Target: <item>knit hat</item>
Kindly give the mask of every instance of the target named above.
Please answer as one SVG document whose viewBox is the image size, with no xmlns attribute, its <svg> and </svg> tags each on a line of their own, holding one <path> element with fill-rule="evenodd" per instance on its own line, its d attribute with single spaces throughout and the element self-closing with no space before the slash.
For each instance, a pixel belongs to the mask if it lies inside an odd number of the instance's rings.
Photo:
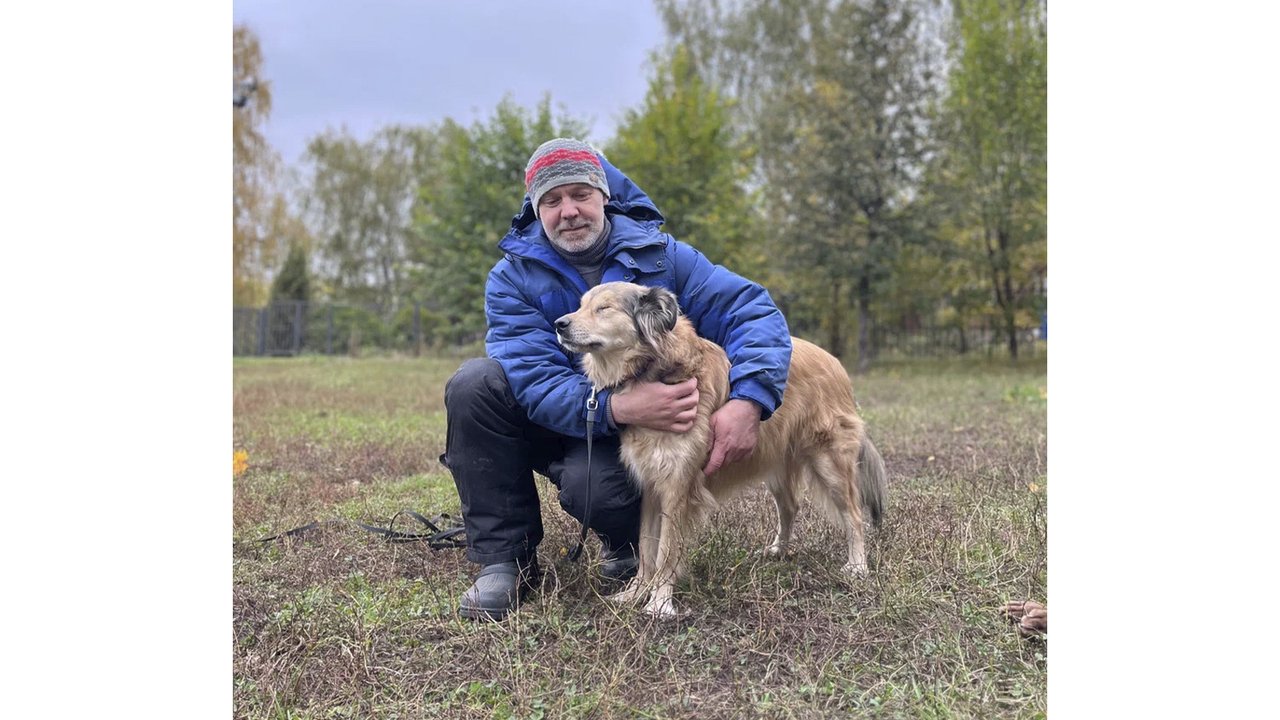
<svg viewBox="0 0 1280 720">
<path fill-rule="evenodd" d="M 595 150 L 587 143 L 569 138 L 557 138 L 548 141 L 539 146 L 528 161 L 525 173 L 526 188 L 537 217 L 540 198 L 550 189 L 566 184 L 583 183 L 602 190 L 606 200 L 611 196 L 602 166 Z"/>
</svg>

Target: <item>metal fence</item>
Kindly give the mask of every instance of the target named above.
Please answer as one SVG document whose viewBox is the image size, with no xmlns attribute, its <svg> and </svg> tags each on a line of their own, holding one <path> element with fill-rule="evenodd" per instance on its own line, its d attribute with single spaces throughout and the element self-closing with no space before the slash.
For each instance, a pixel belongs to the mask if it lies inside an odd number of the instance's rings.
<svg viewBox="0 0 1280 720">
<path fill-rule="evenodd" d="M 233 356 L 288 356 L 305 354 L 344 355 L 371 349 L 419 354 L 424 348 L 441 344 L 444 335 L 450 345 L 462 345 L 481 340 L 481 334 L 439 333 L 440 318 L 418 303 L 390 310 L 374 305 L 319 304 L 296 301 L 279 301 L 264 307 L 237 307 L 233 309 Z"/>
<path fill-rule="evenodd" d="M 873 326 L 870 333 L 873 360 L 917 357 L 930 358 L 960 357 L 964 356 L 1009 357 L 1008 334 L 1002 324 L 986 321 L 965 325 L 899 327 L 879 325 Z M 1019 357 L 1034 357 L 1044 352 L 1046 339 L 1043 327 L 1020 327 L 1015 329 Z"/>
<path fill-rule="evenodd" d="M 407 305 L 387 313 L 381 307 L 287 301 L 259 308 L 234 308 L 233 333 L 233 356 L 290 356 L 302 354 L 348 355 L 370 350 L 417 354 L 428 348 L 467 345 L 481 341 L 482 333 L 460 334 L 441 326 L 443 321 L 419 304 Z M 871 328 L 872 361 L 905 358 L 1008 357 L 1007 335 L 1001 323 L 988 320 L 976 324 L 937 326 L 876 325 Z M 1019 357 L 1035 357 L 1045 352 L 1046 330 L 1043 320 L 1041 326 L 1017 328 Z"/>
</svg>

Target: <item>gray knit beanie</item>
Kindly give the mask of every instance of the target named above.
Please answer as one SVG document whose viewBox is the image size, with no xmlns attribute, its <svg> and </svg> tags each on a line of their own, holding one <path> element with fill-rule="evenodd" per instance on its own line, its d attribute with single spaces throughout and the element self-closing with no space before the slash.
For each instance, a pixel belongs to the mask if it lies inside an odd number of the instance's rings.
<svg viewBox="0 0 1280 720">
<path fill-rule="evenodd" d="M 602 191 L 606 200 L 611 196 L 602 166 L 593 147 L 585 142 L 569 138 L 557 138 L 548 141 L 539 146 L 529 159 L 525 173 L 526 188 L 537 217 L 539 202 L 543 194 L 552 188 L 567 184 L 582 183 L 598 188 Z"/>
</svg>

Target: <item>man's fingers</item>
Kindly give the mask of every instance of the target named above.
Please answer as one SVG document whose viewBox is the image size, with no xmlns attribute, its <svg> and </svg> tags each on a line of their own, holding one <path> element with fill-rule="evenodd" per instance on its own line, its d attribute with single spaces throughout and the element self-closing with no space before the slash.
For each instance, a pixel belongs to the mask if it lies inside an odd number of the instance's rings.
<svg viewBox="0 0 1280 720">
<path fill-rule="evenodd" d="M 723 455 L 713 451 L 712 456 L 708 462 L 707 466 L 703 470 L 703 474 L 709 476 L 718 471 L 722 464 Z"/>
<path fill-rule="evenodd" d="M 725 464 L 728 451 L 727 442 L 716 442 L 713 440 L 711 456 L 704 471 L 704 475 L 710 475 L 715 473 Z"/>
<path fill-rule="evenodd" d="M 684 397 L 696 391 L 697 387 L 696 378 L 689 378 L 688 380 L 672 385 L 667 386 L 672 390 L 676 397 Z"/>
<path fill-rule="evenodd" d="M 716 441 L 716 435 L 714 415 L 710 424 L 708 441 L 711 447 L 711 452 L 707 463 L 703 470 L 703 475 L 710 475 L 718 470 L 723 460 L 724 450 Z"/>
<path fill-rule="evenodd" d="M 685 403 L 696 405 L 699 397 L 698 392 L 696 388 L 692 388 L 687 391 L 683 391 L 674 398 L 674 402 Z"/>
</svg>

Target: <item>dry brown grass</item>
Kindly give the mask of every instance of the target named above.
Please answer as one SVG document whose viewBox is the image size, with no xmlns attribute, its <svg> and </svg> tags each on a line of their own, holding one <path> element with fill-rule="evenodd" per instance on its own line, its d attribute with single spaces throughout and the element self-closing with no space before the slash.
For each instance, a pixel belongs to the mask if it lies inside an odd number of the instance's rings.
<svg viewBox="0 0 1280 720">
<path fill-rule="evenodd" d="M 841 538 L 806 508 L 798 519 L 798 550 L 789 561 L 767 562 L 754 551 L 770 539 L 772 506 L 764 492 L 739 498 L 719 510 L 691 554 L 690 572 L 676 598 L 692 615 L 680 623 L 666 624 L 603 603 L 587 562 L 570 563 L 558 554 L 576 538 L 577 527 L 545 493 L 544 587 L 503 624 L 471 623 L 455 617 L 456 602 L 474 572 L 459 551 L 432 551 L 420 545 L 389 545 L 348 525 L 328 525 L 297 539 L 263 545 L 254 539 L 316 519 L 339 517 L 384 523 L 401 507 L 426 513 L 457 512 L 456 491 L 436 459 L 443 446 L 442 388 L 457 359 L 381 359 L 238 361 L 235 366 L 235 444 L 249 452 L 250 468 L 234 482 L 234 703 L 237 718 L 744 717 L 1041 717 L 1045 712 L 1047 644 L 1022 639 L 998 614 L 1005 600 L 1046 596 L 1044 365 L 949 367 L 914 364 L 879 369 L 855 382 L 863 412 L 889 467 L 891 482 L 887 522 L 870 540 L 872 576 L 852 585 L 839 578 Z"/>
</svg>

